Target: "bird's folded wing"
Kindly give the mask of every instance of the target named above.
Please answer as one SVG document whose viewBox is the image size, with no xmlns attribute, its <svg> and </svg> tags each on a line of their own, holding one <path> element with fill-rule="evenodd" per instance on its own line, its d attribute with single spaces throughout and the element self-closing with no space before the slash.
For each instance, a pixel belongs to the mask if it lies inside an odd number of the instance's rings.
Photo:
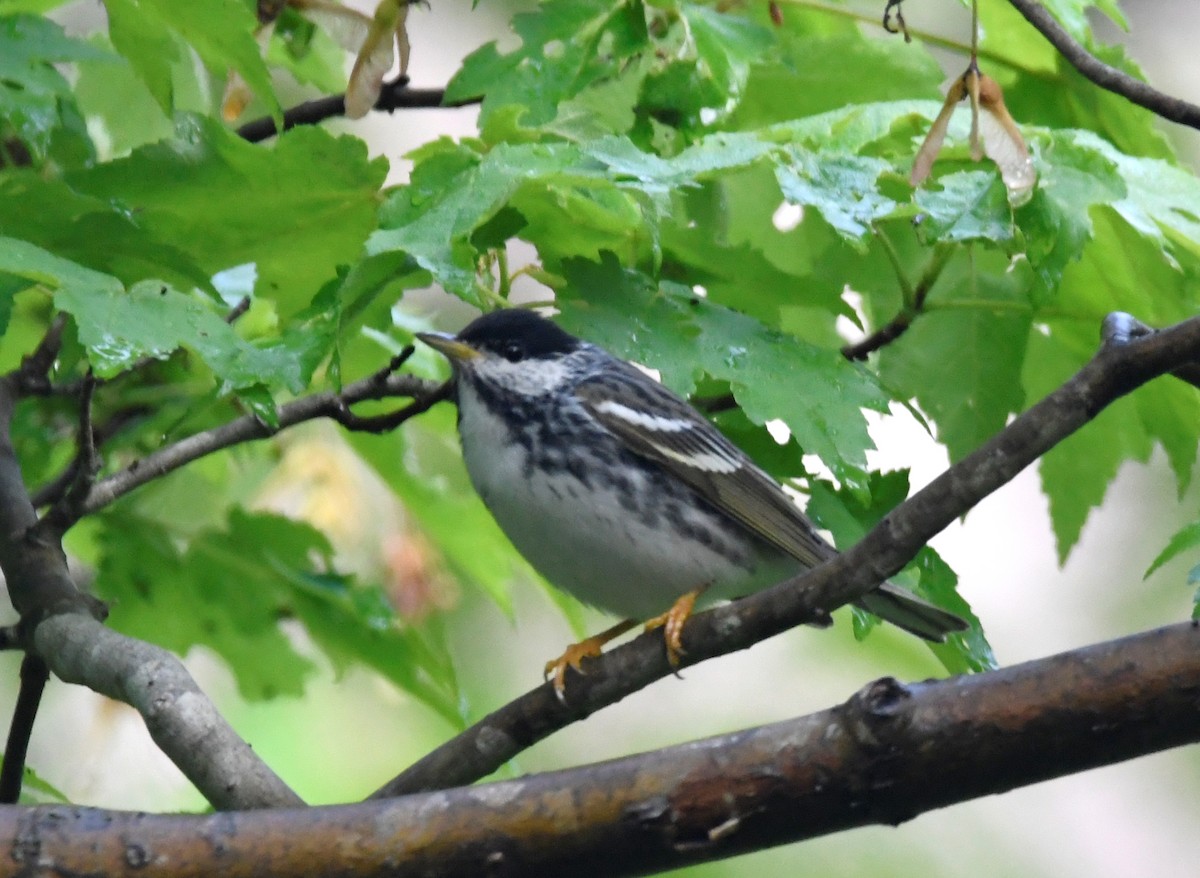
<svg viewBox="0 0 1200 878">
<path fill-rule="evenodd" d="M 595 419 L 620 439 L 632 452 L 657 463 L 692 488 L 711 505 L 806 566 L 813 567 L 835 554 L 778 483 L 693 409 L 664 388 L 637 376 L 611 375 L 582 382 L 574 391 Z"/>
</svg>

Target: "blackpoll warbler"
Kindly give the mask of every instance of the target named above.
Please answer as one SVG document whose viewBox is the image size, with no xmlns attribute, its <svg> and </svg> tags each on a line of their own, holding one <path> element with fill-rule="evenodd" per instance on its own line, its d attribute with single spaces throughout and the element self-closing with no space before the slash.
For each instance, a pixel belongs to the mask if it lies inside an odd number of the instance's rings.
<svg viewBox="0 0 1200 878">
<path fill-rule="evenodd" d="M 582 658 L 598 654 L 604 643 L 646 618 L 648 627 L 664 626 L 668 657 L 677 664 L 682 626 L 698 599 L 732 598 L 777 583 L 836 554 L 782 488 L 685 401 L 631 365 L 571 335 L 529 310 L 501 310 L 477 318 L 457 336 L 421 332 L 418 337 L 448 357 L 453 367 L 462 451 L 471 481 L 495 519 L 523 556 L 547 579 L 584 602 L 627 618 L 621 624 L 571 647 L 547 668 L 561 697 L 568 665 L 579 671 Z M 888 582 L 858 600 L 858 605 L 919 636 L 936 641 L 967 626 L 961 619 Z"/>
</svg>

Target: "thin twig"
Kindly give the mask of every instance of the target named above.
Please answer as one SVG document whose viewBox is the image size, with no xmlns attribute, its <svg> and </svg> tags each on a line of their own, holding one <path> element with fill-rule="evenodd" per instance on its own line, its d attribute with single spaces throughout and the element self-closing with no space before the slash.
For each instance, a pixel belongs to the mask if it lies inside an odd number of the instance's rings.
<svg viewBox="0 0 1200 878">
<path fill-rule="evenodd" d="M 866 359 L 870 354 L 897 339 L 907 330 L 915 318 L 923 312 L 927 298 L 953 253 L 953 248 L 948 245 L 939 245 L 935 248 L 925 269 L 915 287 L 909 284 L 891 244 L 885 237 L 880 237 L 885 252 L 895 268 L 905 301 L 899 313 L 889 322 L 858 342 L 844 346 L 840 352 L 851 361 Z"/>
<path fill-rule="evenodd" d="M 49 674 L 48 666 L 38 655 L 26 654 L 22 662 L 20 672 L 20 687 L 0 769 L 0 803 L 16 804 L 20 796 L 28 748 L 35 719 Z"/>
<path fill-rule="evenodd" d="M 817 0 L 779 0 L 789 5 L 835 17 L 847 19 L 875 26 L 881 26 L 880 17 L 875 13 L 868 14 L 845 6 L 839 6 Z M 969 54 L 970 47 L 957 40 L 940 36 L 930 32 L 908 27 L 905 32 L 926 44 L 958 53 Z M 986 47 L 980 50 L 979 57 L 985 60 L 1017 69 L 1021 69 L 1013 58 L 1000 52 L 990 52 Z"/>
<path fill-rule="evenodd" d="M 935 535 L 1091 419 L 1113 401 L 1155 377 L 1200 360 L 1200 318 L 1194 318 L 1149 336 L 1106 346 L 1070 380 L 1007 425 L 1003 431 L 890 512 L 859 543 L 829 561 L 789 581 L 692 617 L 684 629 L 682 667 L 745 648 L 790 628 L 813 621 L 861 596 L 900 570 Z M 390 796 L 462 785 L 486 776 L 538 741 L 678 670 L 668 662 L 661 634 L 651 631 L 588 662 L 587 674 L 568 677 L 567 704 L 561 703 L 547 683 L 510 702 L 411 766 L 373 795 Z"/>
<path fill-rule="evenodd" d="M 62 532 L 78 518 L 77 508 L 86 498 L 100 469 L 100 463 L 93 424 L 93 398 L 98 381 L 90 368 L 84 378 L 79 404 L 80 408 L 76 458 L 70 469 L 73 473 L 72 482 L 61 498 L 43 518 L 41 525 Z"/>
<path fill-rule="evenodd" d="M 435 108 L 456 108 L 479 102 L 475 100 L 445 103 L 443 89 L 414 89 L 408 87 L 406 76 L 385 84 L 373 109 L 390 113 L 402 109 Z M 289 109 L 283 115 L 283 131 L 302 125 L 314 125 L 331 118 L 343 116 L 345 112 L 345 94 L 338 94 L 307 101 Z M 279 134 L 274 118 L 267 116 L 243 124 L 236 130 L 239 136 L 248 142 L 261 142 Z"/>
<path fill-rule="evenodd" d="M 46 395 L 53 391 L 49 379 L 49 374 L 61 349 L 62 337 L 67 319 L 65 314 L 59 313 L 53 319 L 35 350 L 23 358 L 20 365 L 14 374 L 18 392 L 23 395 Z"/>
<path fill-rule="evenodd" d="M 408 405 L 392 413 L 374 416 L 359 416 L 352 413 L 349 408 L 344 406 L 333 412 L 329 416 L 348 429 L 363 432 L 378 434 L 389 432 L 412 417 L 422 413 L 437 403 L 451 398 L 453 389 L 452 382 L 447 382 L 428 394 L 416 399 Z"/>
<path fill-rule="evenodd" d="M 86 374 L 80 400 L 80 419 L 78 440 L 78 456 L 80 460 L 80 481 L 72 492 L 85 496 L 101 466 L 97 450 L 93 419 L 93 403 L 97 380 L 92 370 L 88 369 Z"/>
<path fill-rule="evenodd" d="M 912 39 L 905 20 L 902 9 L 903 0 L 887 0 L 882 19 L 882 27 L 886 32 L 894 34 L 899 33 L 903 34 L 906 43 L 911 43 Z"/>
<path fill-rule="evenodd" d="M 36 509 L 59 503 L 76 482 L 81 459 L 76 454 L 60 473 L 31 493 L 31 502 Z M 102 424 L 93 428 L 94 443 L 97 448 L 101 447 L 133 421 L 148 415 L 154 411 L 150 405 L 140 404 L 126 407 L 115 412 Z M 78 386 L 83 387 L 82 380 Z"/>
<path fill-rule="evenodd" d="M 410 418 L 427 410 L 437 403 L 450 398 L 452 393 L 452 382 L 447 382 L 431 392 L 415 398 L 413 402 L 394 412 L 373 416 L 360 416 L 353 413 L 346 400 L 327 415 L 349 430 L 379 434 L 391 431 Z M 391 375 L 400 369 L 415 352 L 414 345 L 407 345 L 384 367 L 367 379 L 379 392 L 383 392 Z"/>
<path fill-rule="evenodd" d="M 279 406 L 276 425 L 267 424 L 254 415 L 247 415 L 178 441 L 134 462 L 127 467 L 96 482 L 76 510 L 77 518 L 92 513 L 137 488 L 206 455 L 244 442 L 266 438 L 300 422 L 325 417 L 337 420 L 345 419 L 349 406 L 359 402 L 399 396 L 412 398 L 414 402 L 391 416 L 397 424 L 421 412 L 448 396 L 448 387 L 410 375 L 389 375 L 383 381 L 378 372 L 345 387 L 341 393 L 319 392 Z"/>
<path fill-rule="evenodd" d="M 250 296 L 244 296 L 230 311 L 225 318 L 226 323 L 232 325 L 242 316 L 249 311 L 252 301 Z"/>
<path fill-rule="evenodd" d="M 1060 54 L 1086 78 L 1098 86 L 1123 97 L 1135 104 L 1151 111 L 1163 118 L 1189 127 L 1200 129 L 1200 106 L 1166 94 L 1122 71 L 1099 60 L 1076 41 L 1069 34 L 1042 5 L 1034 0 L 1009 0 L 1011 5 L 1058 50 Z"/>
</svg>

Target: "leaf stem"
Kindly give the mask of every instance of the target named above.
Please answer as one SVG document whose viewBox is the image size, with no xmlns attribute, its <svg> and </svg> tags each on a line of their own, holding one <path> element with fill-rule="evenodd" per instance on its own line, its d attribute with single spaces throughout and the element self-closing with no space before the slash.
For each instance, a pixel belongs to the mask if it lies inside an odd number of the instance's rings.
<svg viewBox="0 0 1200 878">
<path fill-rule="evenodd" d="M 882 27 L 878 17 L 873 14 L 869 15 L 850 9 L 830 5 L 814 0 L 780 0 L 794 6 L 868 24 L 877 27 Z M 928 44 L 964 54 L 971 54 L 972 47 L 957 40 L 936 35 L 929 32 L 906 27 L 906 32 Z M 1011 58 L 1000 54 L 984 50 L 978 54 L 989 61 L 1017 69 L 1025 69 Z"/>
<path fill-rule="evenodd" d="M 510 277 L 508 260 L 506 247 L 502 246 L 495 251 L 496 255 L 496 263 L 498 279 L 497 284 L 497 294 L 503 301 L 507 302 L 511 291 L 511 284 L 512 278 Z"/>
<path fill-rule="evenodd" d="M 898 283 L 901 289 L 902 298 L 905 308 L 910 308 L 914 306 L 915 296 L 915 290 L 908 278 L 894 244 L 884 230 L 880 226 L 872 224 L 872 229 L 896 275 Z"/>
<path fill-rule="evenodd" d="M 978 0 L 972 0 L 971 5 L 971 57 L 974 63 L 978 57 L 979 29 Z"/>
<path fill-rule="evenodd" d="M 943 243 L 936 245 L 916 285 L 912 286 L 905 275 L 897 253 L 890 241 L 877 229 L 877 236 L 896 272 L 900 283 L 904 301 L 903 307 L 889 322 L 856 343 L 842 347 L 842 355 L 851 360 L 861 360 L 900 337 L 909 327 L 915 318 L 925 311 L 926 299 L 946 265 L 956 250 L 954 245 Z"/>
</svg>

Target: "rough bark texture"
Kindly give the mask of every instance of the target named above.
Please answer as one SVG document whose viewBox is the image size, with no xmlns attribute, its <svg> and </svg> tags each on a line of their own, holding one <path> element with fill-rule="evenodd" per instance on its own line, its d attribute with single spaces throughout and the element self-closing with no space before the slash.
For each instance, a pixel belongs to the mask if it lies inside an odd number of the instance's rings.
<svg viewBox="0 0 1200 878">
<path fill-rule="evenodd" d="M 230 726 L 175 656 L 155 646 L 114 632 L 90 617 L 72 613 L 53 616 L 36 627 L 34 638 L 37 654 L 52 657 L 53 672 L 65 682 L 85 684 L 93 690 L 134 707 L 141 714 L 154 741 L 217 809 L 242 809 L 301 805 L 305 804 Z"/>
<path fill-rule="evenodd" d="M 841 706 L 798 719 L 595 765 L 504 782 L 352 805 L 195 816 L 134 814 L 67 807 L 0 808 L 0 846 L 23 875 L 259 876 L 637 875 L 777 845 L 866 824 L 897 824 L 934 808 L 1200 740 L 1200 625 L 1186 623 L 982 675 L 906 686 L 888 678 L 869 685 Z"/>
<path fill-rule="evenodd" d="M 1069 381 L 1015 419 L 1005 429 L 885 516 L 860 542 L 838 557 L 792 580 L 691 618 L 683 631 L 684 666 L 742 649 L 787 629 L 823 618 L 828 612 L 857 598 L 901 569 L 934 536 L 1090 420 L 1113 401 L 1156 376 L 1200 361 L 1200 317 L 1155 333 L 1108 339 L 1103 349 Z M 565 704 L 545 684 L 509 703 L 396 776 L 374 794 L 380 797 L 462 785 L 487 776 L 535 742 L 671 673 L 660 634 L 651 632 L 588 662 L 586 676 L 568 675 Z"/>
</svg>

